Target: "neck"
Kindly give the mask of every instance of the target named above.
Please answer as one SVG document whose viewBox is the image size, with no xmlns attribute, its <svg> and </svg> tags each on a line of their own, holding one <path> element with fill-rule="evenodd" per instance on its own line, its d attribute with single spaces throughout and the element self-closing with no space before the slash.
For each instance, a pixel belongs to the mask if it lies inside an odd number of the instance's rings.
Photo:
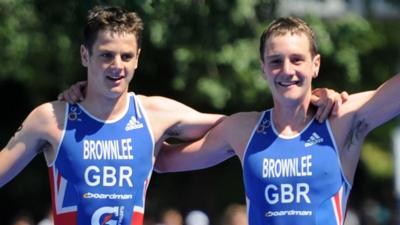
<svg viewBox="0 0 400 225">
<path fill-rule="evenodd" d="M 283 105 L 275 102 L 274 107 L 272 112 L 273 114 L 273 122 L 275 127 L 280 134 L 287 136 L 292 136 L 300 133 L 307 125 L 313 118 L 315 114 L 315 109 L 312 107 L 310 107 L 310 101 L 305 101 L 301 104 L 289 105 Z"/>
<path fill-rule="evenodd" d="M 85 108 L 87 110 L 93 115 L 100 119 L 105 120 L 111 120 L 119 117 L 124 111 L 128 103 L 127 98 L 128 94 L 125 92 L 117 97 L 111 97 L 101 96 L 94 94 L 87 94 L 85 100 L 81 103 Z"/>
</svg>

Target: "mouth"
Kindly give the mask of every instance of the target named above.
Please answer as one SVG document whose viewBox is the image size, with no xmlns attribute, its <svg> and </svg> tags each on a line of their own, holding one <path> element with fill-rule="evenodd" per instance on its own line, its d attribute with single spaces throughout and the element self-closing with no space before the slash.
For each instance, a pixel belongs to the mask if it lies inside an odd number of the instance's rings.
<svg viewBox="0 0 400 225">
<path fill-rule="evenodd" d="M 277 82 L 280 86 L 287 87 L 289 87 L 293 85 L 299 85 L 300 83 L 300 81 L 279 81 L 281 82 Z"/>
<path fill-rule="evenodd" d="M 118 68 L 111 68 L 108 72 L 106 76 L 107 79 L 114 82 L 118 81 L 126 77 L 123 74 L 123 70 L 122 70 Z"/>
<path fill-rule="evenodd" d="M 124 78 L 126 76 L 115 76 L 110 75 L 106 76 L 107 79 L 111 81 L 118 81 Z"/>
</svg>

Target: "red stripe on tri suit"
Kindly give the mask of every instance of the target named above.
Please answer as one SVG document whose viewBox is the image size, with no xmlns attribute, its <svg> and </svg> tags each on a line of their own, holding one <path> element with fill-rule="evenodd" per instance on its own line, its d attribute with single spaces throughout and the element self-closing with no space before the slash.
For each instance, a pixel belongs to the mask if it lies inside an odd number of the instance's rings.
<svg viewBox="0 0 400 225">
<path fill-rule="evenodd" d="M 75 225 L 77 220 L 77 216 L 76 212 L 72 212 L 60 214 L 58 214 L 56 207 L 55 186 L 53 185 L 54 183 L 54 173 L 52 168 L 49 168 L 48 173 L 49 171 L 50 186 L 52 198 L 52 212 L 54 220 L 54 224 L 57 225 Z M 60 181 L 60 176 L 57 176 L 57 189 L 59 189 Z"/>
<path fill-rule="evenodd" d="M 338 217 L 339 224 L 342 225 L 342 220 L 343 222 L 342 217 L 341 205 L 340 196 L 340 190 L 334 197 L 335 204 Z"/>
<path fill-rule="evenodd" d="M 77 214 L 78 213 L 74 212 L 65 213 L 58 215 L 57 216 L 55 212 L 53 212 L 54 222 L 55 225 L 75 225 L 77 220 Z"/>
<path fill-rule="evenodd" d="M 134 212 L 132 218 L 131 225 L 143 225 L 143 223 L 144 215 L 142 213 L 138 212 Z"/>
</svg>

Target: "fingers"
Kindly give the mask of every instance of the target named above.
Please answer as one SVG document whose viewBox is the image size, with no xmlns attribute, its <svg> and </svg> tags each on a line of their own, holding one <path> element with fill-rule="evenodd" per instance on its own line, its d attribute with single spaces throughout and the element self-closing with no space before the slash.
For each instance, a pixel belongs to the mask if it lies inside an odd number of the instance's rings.
<svg viewBox="0 0 400 225">
<path fill-rule="evenodd" d="M 341 95 L 337 95 L 339 96 L 336 96 L 333 105 L 334 103 L 333 107 L 331 115 L 332 113 L 332 116 L 337 116 L 339 112 L 339 109 L 343 102 L 343 99 Z"/>
<path fill-rule="evenodd" d="M 321 123 L 328 118 L 331 113 L 332 109 L 334 105 L 334 101 L 332 98 L 328 97 L 325 99 L 324 99 L 319 100 L 324 102 L 318 108 L 316 115 L 316 119 Z"/>
<path fill-rule="evenodd" d="M 323 101 L 321 99 L 320 95 L 320 91 L 313 91 L 313 93 L 311 97 L 311 103 L 318 108 L 315 114 L 315 118 L 318 120 L 324 109 L 323 110 L 324 106 Z"/>
<path fill-rule="evenodd" d="M 71 97 L 74 97 L 74 100 L 78 101 L 82 101 L 83 99 L 82 87 L 85 87 L 83 86 L 82 85 L 82 84 L 78 82 L 78 83 L 72 86 L 71 89 Z"/>
<path fill-rule="evenodd" d="M 332 116 L 337 116 L 339 114 L 339 110 L 343 103 L 347 101 L 349 97 L 349 95 L 348 93 L 344 91 L 345 92 L 341 92 L 338 96 L 336 96 L 334 103 L 334 107 L 332 111 Z"/>
<path fill-rule="evenodd" d="M 62 99 L 67 102 L 72 104 L 76 103 L 80 101 L 80 97 L 74 92 L 72 86 L 70 89 L 66 90 L 59 95 L 62 95 Z"/>
<path fill-rule="evenodd" d="M 349 97 L 349 94 L 345 91 L 344 91 L 340 93 L 341 98 L 343 103 L 347 101 Z"/>
<path fill-rule="evenodd" d="M 340 95 L 333 90 L 325 88 L 321 88 L 323 89 L 318 89 L 318 91 L 313 91 L 313 96 L 312 94 L 311 100 L 312 104 L 313 104 L 318 107 L 317 111 L 316 112 L 315 117 L 318 121 L 322 123 L 325 119 L 327 119 L 331 112 L 334 106 L 335 100 L 335 98 Z"/>
<path fill-rule="evenodd" d="M 70 88 L 64 91 L 60 94 L 58 96 L 58 100 L 65 101 L 66 101 L 72 104 L 75 103 L 82 101 L 84 98 L 85 91 L 87 82 L 85 81 L 80 81 L 82 82 L 78 82 L 70 87 Z"/>
<path fill-rule="evenodd" d="M 321 117 L 320 116 L 324 110 L 323 108 L 325 107 L 322 106 L 318 106 L 317 111 L 315 115 L 315 119 L 319 121 L 320 123 L 320 119 Z"/>
<path fill-rule="evenodd" d="M 64 94 L 64 92 L 60 93 L 57 97 L 57 100 L 61 101 L 65 101 Z"/>
</svg>

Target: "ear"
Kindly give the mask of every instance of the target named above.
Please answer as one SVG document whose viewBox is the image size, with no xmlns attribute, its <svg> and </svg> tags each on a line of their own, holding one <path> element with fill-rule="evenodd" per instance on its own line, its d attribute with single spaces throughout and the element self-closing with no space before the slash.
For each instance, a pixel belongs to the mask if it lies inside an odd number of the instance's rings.
<svg viewBox="0 0 400 225">
<path fill-rule="evenodd" d="M 83 45 L 80 46 L 81 63 L 84 67 L 87 67 L 88 66 L 89 56 L 89 50 Z"/>
<path fill-rule="evenodd" d="M 314 56 L 313 61 L 313 78 L 316 78 L 318 76 L 320 67 L 321 59 L 320 54 L 318 54 Z"/>
<path fill-rule="evenodd" d="M 260 61 L 260 68 L 262 72 L 262 75 L 264 79 L 266 78 L 265 71 L 265 65 L 266 67 L 264 60 L 263 62 L 260 58 L 259 63 Z"/>
<path fill-rule="evenodd" d="M 264 72 L 265 68 L 265 62 L 263 62 L 260 58 L 260 68 L 263 73 L 265 73 L 265 70 Z"/>
<path fill-rule="evenodd" d="M 259 62 L 260 64 L 260 68 L 263 73 L 264 71 L 264 63 L 260 58 Z"/>
<path fill-rule="evenodd" d="M 135 59 L 136 60 L 135 63 L 134 69 L 137 69 L 139 62 L 139 58 L 141 50 L 140 47 L 137 51 L 137 53 Z"/>
</svg>

